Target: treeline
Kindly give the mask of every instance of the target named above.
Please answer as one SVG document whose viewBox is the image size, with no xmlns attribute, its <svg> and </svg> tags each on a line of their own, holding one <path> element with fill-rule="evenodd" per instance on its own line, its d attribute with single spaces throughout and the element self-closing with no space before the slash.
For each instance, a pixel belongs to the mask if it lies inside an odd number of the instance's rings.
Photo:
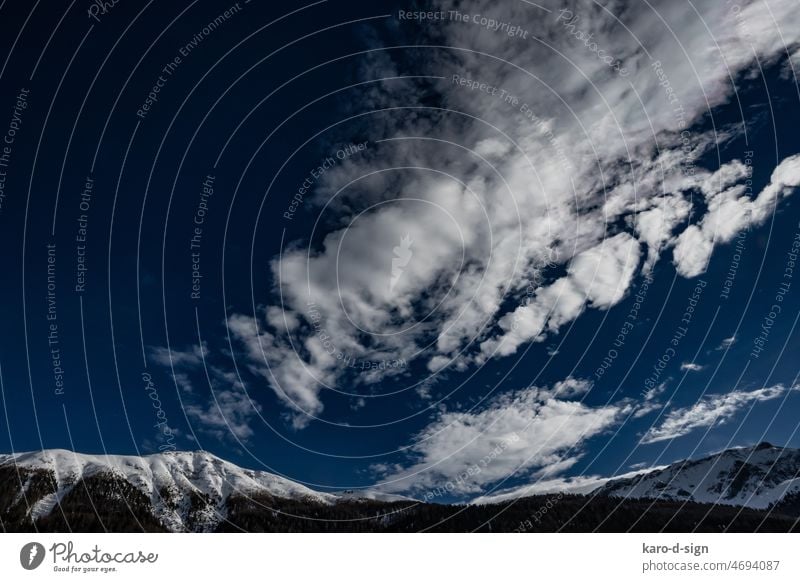
<svg viewBox="0 0 800 582">
<path fill-rule="evenodd" d="M 220 524 L 219 531 L 281 532 L 515 532 L 691 532 L 789 532 L 798 530 L 796 519 L 791 516 L 736 507 L 690 503 L 643 500 L 623 500 L 607 497 L 591 497 L 576 495 L 536 496 L 512 502 L 484 506 L 411 503 L 383 503 L 371 501 L 348 501 L 329 506 L 266 498 L 258 499 L 237 498 L 230 500 L 227 521 Z"/>
</svg>

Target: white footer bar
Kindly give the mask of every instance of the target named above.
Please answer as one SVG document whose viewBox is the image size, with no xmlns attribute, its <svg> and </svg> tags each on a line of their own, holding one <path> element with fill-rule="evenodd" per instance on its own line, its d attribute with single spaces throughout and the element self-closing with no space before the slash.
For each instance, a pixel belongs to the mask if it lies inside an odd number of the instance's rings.
<svg viewBox="0 0 800 582">
<path fill-rule="evenodd" d="M 454 580 L 460 582 L 496 580 L 694 580 L 800 580 L 800 553 L 797 549 L 800 538 L 790 534 L 63 534 L 0 534 L 0 579 L 5 580 L 165 580 L 186 575 L 198 580 L 236 580 L 240 579 L 279 580 L 323 580 L 327 582 L 349 582 Z"/>
</svg>

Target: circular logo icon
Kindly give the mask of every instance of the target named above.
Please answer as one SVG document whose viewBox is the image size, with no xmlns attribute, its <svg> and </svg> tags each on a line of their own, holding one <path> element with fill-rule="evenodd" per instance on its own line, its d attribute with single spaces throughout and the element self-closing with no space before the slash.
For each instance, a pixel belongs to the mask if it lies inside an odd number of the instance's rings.
<svg viewBox="0 0 800 582">
<path fill-rule="evenodd" d="M 23 568 L 27 570 L 33 570 L 40 566 L 45 557 L 45 549 L 42 544 L 35 542 L 30 542 L 23 546 L 20 552 L 20 562 Z"/>
</svg>

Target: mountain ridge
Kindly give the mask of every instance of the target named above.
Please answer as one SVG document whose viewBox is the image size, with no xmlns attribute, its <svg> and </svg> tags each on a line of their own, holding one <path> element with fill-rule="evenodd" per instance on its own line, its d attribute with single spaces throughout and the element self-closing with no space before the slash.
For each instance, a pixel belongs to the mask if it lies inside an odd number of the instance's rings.
<svg viewBox="0 0 800 582">
<path fill-rule="evenodd" d="M 691 501 L 701 503 L 738 506 L 764 510 L 779 506 L 786 500 L 800 495 L 800 450 L 776 446 L 765 441 L 752 446 L 730 448 L 696 459 L 687 459 L 628 478 L 613 479 L 592 491 L 592 495 L 600 495 L 636 499 L 655 499 L 673 501 Z"/>
<path fill-rule="evenodd" d="M 0 467 L 26 471 L 26 477 L 20 477 L 20 496 L 17 500 L 28 504 L 28 514 L 32 522 L 47 516 L 81 483 L 94 478 L 108 478 L 127 482 L 146 497 L 152 507 L 153 515 L 171 531 L 199 530 L 210 531 L 226 518 L 228 502 L 232 496 L 278 498 L 330 506 L 341 501 L 374 500 L 386 502 L 411 500 L 409 498 L 368 490 L 351 490 L 340 493 L 328 493 L 317 491 L 291 480 L 269 472 L 243 468 L 206 451 L 171 451 L 146 455 L 92 455 L 60 449 L 43 450 L 0 455 Z M 24 498 L 34 476 L 47 480 L 41 473 L 49 473 L 52 491 L 30 503 Z"/>
<path fill-rule="evenodd" d="M 697 459 L 684 460 L 631 477 L 613 478 L 585 495 L 571 492 L 543 494 L 479 505 L 471 503 L 451 505 L 431 504 L 373 489 L 321 492 L 272 473 L 243 468 L 205 451 L 177 451 L 143 455 L 92 455 L 57 449 L 0 455 L 0 525 L 4 531 L 327 531 L 460 531 L 483 527 L 498 515 L 504 515 L 491 531 L 516 531 L 531 515 L 542 515 L 542 507 L 546 506 L 547 520 L 536 525 L 537 531 L 586 531 L 589 527 L 620 531 L 631 528 L 684 527 L 712 531 L 746 531 L 750 528 L 784 531 L 796 529 L 800 508 L 800 451 L 762 443 L 754 446 L 728 449 Z M 571 511 L 581 515 L 576 522 Z"/>
</svg>

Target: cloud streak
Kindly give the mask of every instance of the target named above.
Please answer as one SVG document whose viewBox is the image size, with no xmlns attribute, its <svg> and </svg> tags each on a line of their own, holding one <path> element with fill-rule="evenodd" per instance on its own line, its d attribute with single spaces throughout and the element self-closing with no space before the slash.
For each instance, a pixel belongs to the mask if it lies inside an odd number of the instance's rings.
<svg viewBox="0 0 800 582">
<path fill-rule="evenodd" d="M 761 388 L 751 391 L 736 390 L 726 394 L 708 395 L 691 406 L 677 409 L 670 412 L 659 426 L 649 429 L 641 440 L 642 445 L 673 439 L 684 436 L 697 429 L 710 427 L 719 424 L 723 424 L 731 420 L 746 407 L 757 403 L 776 399 L 784 395 L 791 390 L 799 390 L 800 386 L 788 387 L 778 384 L 774 386 Z"/>
</svg>

